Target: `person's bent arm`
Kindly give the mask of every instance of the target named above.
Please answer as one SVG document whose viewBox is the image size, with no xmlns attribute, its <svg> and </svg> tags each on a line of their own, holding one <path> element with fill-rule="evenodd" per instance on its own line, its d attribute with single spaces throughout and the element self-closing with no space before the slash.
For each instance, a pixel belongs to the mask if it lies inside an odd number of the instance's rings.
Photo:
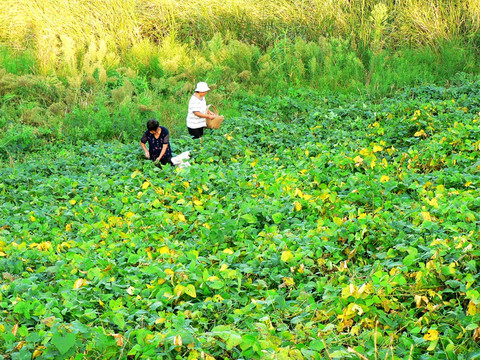
<svg viewBox="0 0 480 360">
<path fill-rule="evenodd" d="M 163 144 L 161 152 L 159 156 L 156 161 L 158 162 L 162 158 L 166 151 L 168 147 L 168 144 Z"/>
<path fill-rule="evenodd" d="M 145 143 L 141 142 L 141 146 L 144 151 L 146 158 L 150 158 L 149 150 L 146 147 Z"/>
<path fill-rule="evenodd" d="M 204 114 L 198 111 L 196 111 L 192 113 L 197 116 L 197 117 L 209 119 L 214 119 L 215 115 L 213 113 L 211 114 Z"/>
</svg>

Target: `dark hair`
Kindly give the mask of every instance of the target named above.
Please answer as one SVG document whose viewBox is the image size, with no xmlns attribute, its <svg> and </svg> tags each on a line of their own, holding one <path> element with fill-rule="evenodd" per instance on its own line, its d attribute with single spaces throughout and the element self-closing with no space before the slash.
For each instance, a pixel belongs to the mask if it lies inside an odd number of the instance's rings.
<svg viewBox="0 0 480 360">
<path fill-rule="evenodd" d="M 155 131 L 157 130 L 159 126 L 159 122 L 157 120 L 153 119 L 152 119 L 147 122 L 147 127 L 148 131 Z"/>
</svg>

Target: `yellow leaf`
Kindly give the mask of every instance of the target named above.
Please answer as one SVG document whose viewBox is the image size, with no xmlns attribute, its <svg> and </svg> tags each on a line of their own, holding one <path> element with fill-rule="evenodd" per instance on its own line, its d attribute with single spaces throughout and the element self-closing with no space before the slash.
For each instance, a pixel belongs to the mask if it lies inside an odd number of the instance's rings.
<svg viewBox="0 0 480 360">
<path fill-rule="evenodd" d="M 294 280 L 292 280 L 294 279 L 290 277 L 287 277 L 283 278 L 284 283 L 289 287 L 294 286 L 295 284 Z"/>
<path fill-rule="evenodd" d="M 225 271 L 228 267 L 228 265 L 226 264 L 222 264 L 222 265 L 219 270 L 221 273 L 221 271 Z"/>
<path fill-rule="evenodd" d="M 419 131 L 418 131 L 413 135 L 416 137 L 426 137 L 427 135 L 423 129 Z"/>
<path fill-rule="evenodd" d="M 155 320 L 155 324 L 160 324 L 165 322 L 166 320 L 166 318 L 159 318 Z"/>
<path fill-rule="evenodd" d="M 152 206 L 155 206 L 153 207 L 158 208 L 162 206 L 161 201 L 160 203 L 159 199 L 155 198 L 152 204 Z"/>
<path fill-rule="evenodd" d="M 297 212 L 301 210 L 302 209 L 302 205 L 297 201 L 295 201 L 294 204 L 294 208 Z"/>
<path fill-rule="evenodd" d="M 170 252 L 169 248 L 166 246 L 164 246 L 159 249 L 159 254 L 169 254 Z"/>
<path fill-rule="evenodd" d="M 131 174 L 131 178 L 133 179 L 139 174 L 141 173 L 139 172 L 141 171 L 137 170 L 135 171 Z"/>
<path fill-rule="evenodd" d="M 215 302 L 219 303 L 223 301 L 224 299 L 221 295 L 217 294 L 215 295 L 214 295 L 212 300 Z"/>
<path fill-rule="evenodd" d="M 211 276 L 206 280 L 209 281 L 215 281 L 220 279 L 216 276 Z"/>
<path fill-rule="evenodd" d="M 30 217 L 30 221 L 33 222 L 37 221 L 36 220 L 34 216 L 32 214 Z"/>
<path fill-rule="evenodd" d="M 186 218 L 185 217 L 182 213 L 178 213 L 177 215 L 178 219 L 182 222 L 186 222 Z"/>
<path fill-rule="evenodd" d="M 343 224 L 343 220 L 342 219 L 338 217 L 334 217 L 333 219 L 334 223 L 338 226 L 341 226 Z"/>
<path fill-rule="evenodd" d="M 7 255 L 5 252 L 1 251 L 0 252 L 0 257 L 6 257 Z"/>
<path fill-rule="evenodd" d="M 360 155 L 367 156 L 370 154 L 370 150 L 367 148 L 365 148 L 360 151 Z"/>
<path fill-rule="evenodd" d="M 383 150 L 383 147 L 378 145 L 374 145 L 373 148 L 373 152 L 376 153 L 374 152 L 379 152 Z"/>
<path fill-rule="evenodd" d="M 309 154 L 309 150 L 307 148 L 305 151 L 305 154 L 308 158 Z"/>
<path fill-rule="evenodd" d="M 165 270 L 165 273 L 168 275 L 173 275 L 174 273 L 174 271 L 168 268 Z"/>
<path fill-rule="evenodd" d="M 294 195 L 299 197 L 302 198 L 303 198 L 303 194 L 301 190 L 297 188 L 295 189 L 295 193 Z"/>
<path fill-rule="evenodd" d="M 437 330 L 431 329 L 424 335 L 424 339 L 430 341 L 434 341 L 438 339 L 439 338 L 439 334 Z"/>
<path fill-rule="evenodd" d="M 191 297 L 196 298 L 196 290 L 193 284 L 190 284 L 186 286 L 185 290 L 185 294 L 189 295 Z"/>
<path fill-rule="evenodd" d="M 116 342 L 117 346 L 122 347 L 123 347 L 124 342 L 123 340 L 123 336 L 120 334 L 113 334 L 110 336 L 113 336 L 116 340 Z"/>
<path fill-rule="evenodd" d="M 256 166 L 256 165 L 258 162 L 258 158 L 257 158 L 250 164 L 252 167 Z"/>
<path fill-rule="evenodd" d="M 477 308 L 475 304 L 471 301 L 470 301 L 468 305 L 468 309 L 467 311 L 468 315 L 473 316 L 477 314 Z"/>
<path fill-rule="evenodd" d="M 472 181 L 469 181 L 465 183 L 464 186 L 467 187 L 471 185 L 472 183 Z"/>
<path fill-rule="evenodd" d="M 101 306 L 104 307 L 105 304 L 104 303 L 100 298 L 98 301 Z"/>
<path fill-rule="evenodd" d="M 437 198 L 434 198 L 430 200 L 428 199 L 426 199 L 427 203 L 435 208 L 438 208 L 439 207 Z"/>
<path fill-rule="evenodd" d="M 183 182 L 183 186 L 186 188 L 189 188 L 190 186 L 191 185 L 187 182 Z"/>
<path fill-rule="evenodd" d="M 150 183 L 147 181 L 146 181 L 142 184 L 141 188 L 144 190 L 145 190 L 149 187 Z"/>
<path fill-rule="evenodd" d="M 42 355 L 43 354 L 43 350 L 47 349 L 46 348 L 45 346 L 38 346 L 35 350 L 32 355 L 33 360 L 34 359 Z"/>
<path fill-rule="evenodd" d="M 179 335 L 175 336 L 175 337 L 173 342 L 175 346 L 182 346 L 183 343 L 182 338 L 180 335 Z"/>
<path fill-rule="evenodd" d="M 429 212 L 423 211 L 425 212 L 421 212 L 422 218 L 423 216 L 424 221 L 432 221 L 432 220 L 431 216 Z"/>
<path fill-rule="evenodd" d="M 223 253 L 231 255 L 234 253 L 233 250 L 232 250 L 228 248 L 226 249 L 225 250 L 224 248 Z"/>
<path fill-rule="evenodd" d="M 285 262 L 287 262 L 294 257 L 293 256 L 293 255 L 291 251 L 283 251 L 281 256 L 281 260 Z"/>
<path fill-rule="evenodd" d="M 72 205 L 75 205 L 76 204 L 76 200 L 74 199 L 72 199 L 68 202 Z"/>
<path fill-rule="evenodd" d="M 18 323 L 13 326 L 11 331 L 14 336 L 16 336 L 16 335 L 18 331 L 19 326 Z"/>
<path fill-rule="evenodd" d="M 77 279 L 74 284 L 73 289 L 78 289 L 84 286 L 86 286 L 87 282 L 85 279 L 81 278 L 79 279 Z"/>
<path fill-rule="evenodd" d="M 185 286 L 184 286 L 180 284 L 179 284 L 175 286 L 174 290 L 174 294 L 177 296 L 181 296 L 185 291 Z"/>
<path fill-rule="evenodd" d="M 56 320 L 55 316 L 51 316 L 46 318 L 45 318 L 41 320 L 42 323 L 51 328 L 55 324 L 55 320 Z"/>
<path fill-rule="evenodd" d="M 364 159 L 360 156 L 356 156 L 354 159 L 354 161 L 358 164 L 359 164 L 363 163 Z"/>
<path fill-rule="evenodd" d="M 390 180 L 389 176 L 385 175 L 382 175 L 380 179 L 380 182 L 388 182 Z"/>
<path fill-rule="evenodd" d="M 203 204 L 203 202 L 198 200 L 194 200 L 194 204 L 198 206 L 204 205 Z"/>
</svg>

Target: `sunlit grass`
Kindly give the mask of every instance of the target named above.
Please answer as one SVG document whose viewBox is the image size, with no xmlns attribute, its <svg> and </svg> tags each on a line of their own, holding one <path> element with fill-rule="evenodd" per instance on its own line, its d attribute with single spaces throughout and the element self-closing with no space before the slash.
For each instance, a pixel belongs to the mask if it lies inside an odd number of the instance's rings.
<svg viewBox="0 0 480 360">
<path fill-rule="evenodd" d="M 380 2 L 369 0 L 303 0 L 299 1 L 283 0 L 122 0 L 79 0 L 74 2 L 66 0 L 2 0 L 0 4 L 0 41 L 14 48 L 35 48 L 39 71 L 44 74 L 52 72 L 75 77 L 78 73 L 89 73 L 80 60 L 90 50 L 93 42 L 98 49 L 99 41 L 103 41 L 104 51 L 101 61 L 104 68 L 114 68 L 131 51 L 144 63 L 151 56 L 161 55 L 165 56 L 166 67 L 175 67 L 179 56 L 183 58 L 186 52 L 175 44 L 193 42 L 198 45 L 211 39 L 218 32 L 225 37 L 253 44 L 265 51 L 280 39 L 300 37 L 308 41 L 317 41 L 322 37 L 347 37 L 363 47 L 373 47 L 374 51 L 386 46 L 391 48 L 414 44 L 434 46 L 445 40 L 460 38 L 471 39 L 480 29 L 480 3 L 476 0 L 468 0 L 453 2 L 422 0 L 408 0 L 400 2 L 392 0 Z M 164 40 L 173 51 L 173 56 L 165 52 Z"/>
</svg>

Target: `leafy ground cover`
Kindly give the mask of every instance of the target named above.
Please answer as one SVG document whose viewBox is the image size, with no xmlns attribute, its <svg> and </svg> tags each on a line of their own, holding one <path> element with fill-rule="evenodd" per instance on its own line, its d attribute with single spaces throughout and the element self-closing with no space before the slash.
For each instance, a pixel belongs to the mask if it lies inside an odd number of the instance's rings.
<svg viewBox="0 0 480 360">
<path fill-rule="evenodd" d="M 479 83 L 465 83 L 446 88 L 430 86 L 408 90 L 382 102 L 348 101 L 339 97 L 323 97 L 312 91 L 292 91 L 282 98 L 256 97 L 247 98 L 239 117 L 227 120 L 219 131 L 209 133 L 200 143 L 181 136 L 172 140 L 175 153 L 189 149 L 195 157 L 187 169 L 159 169 L 142 160 L 139 144 L 103 143 L 53 144 L 43 152 L 26 155 L 24 161 L 1 169 L 0 200 L 0 284 L 0 357 L 7 359 L 110 359 L 114 358 L 217 359 L 474 359 L 480 356 L 479 233 L 480 184 Z"/>
</svg>

